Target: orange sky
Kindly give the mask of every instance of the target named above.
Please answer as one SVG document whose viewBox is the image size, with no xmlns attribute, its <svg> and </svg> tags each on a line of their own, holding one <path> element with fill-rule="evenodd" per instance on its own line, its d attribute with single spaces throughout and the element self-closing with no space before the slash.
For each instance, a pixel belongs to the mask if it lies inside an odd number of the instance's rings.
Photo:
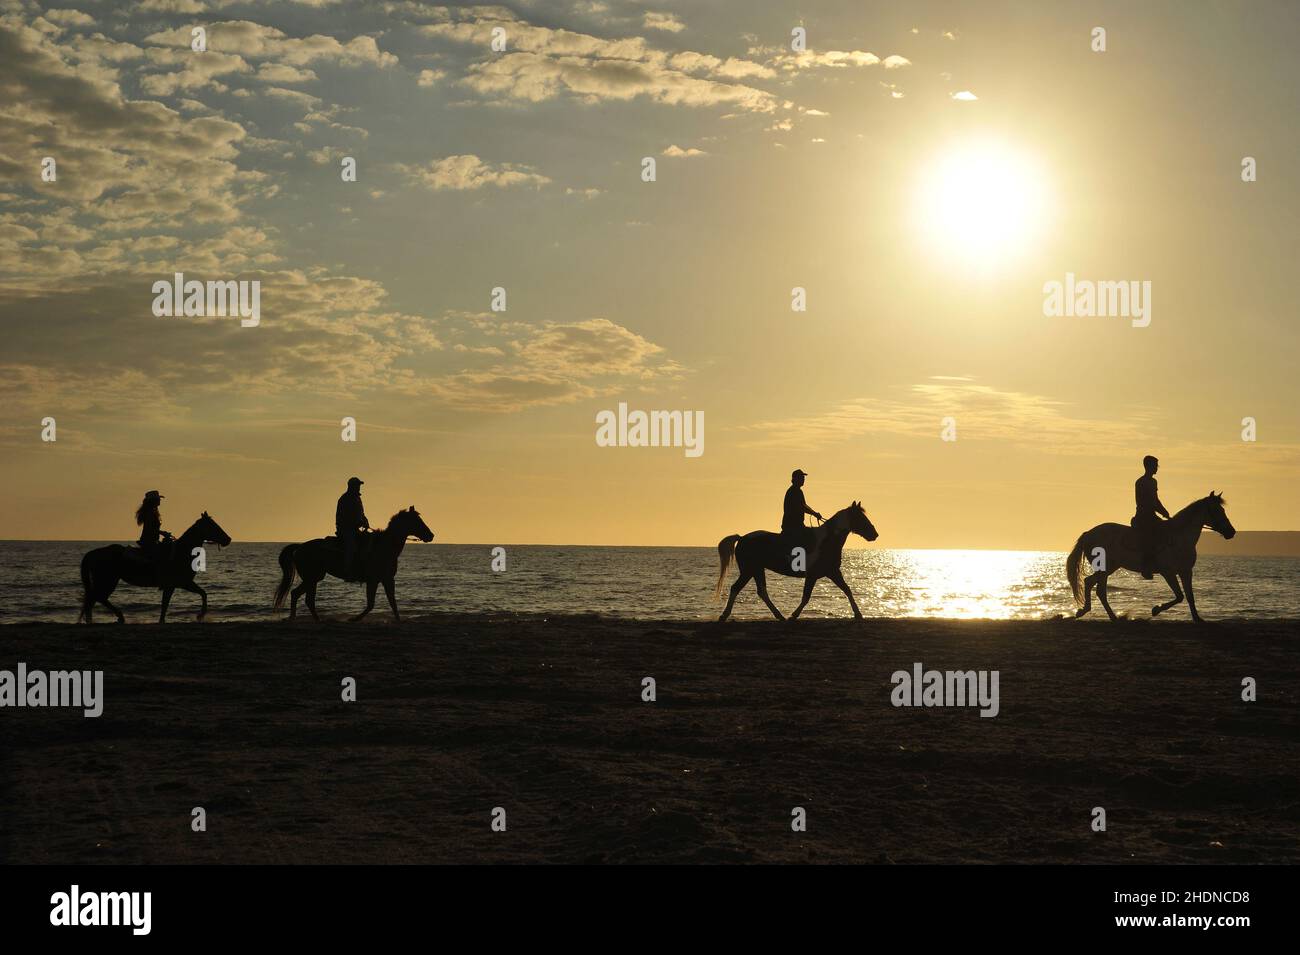
<svg viewBox="0 0 1300 955">
<path fill-rule="evenodd" d="M 1299 528 L 1293 269 L 1296 253 L 1295 16 L 1282 4 L 1184 15 L 1178 2 L 1086 6 L 826 3 L 800 21 L 779 3 L 654 4 L 608 3 L 527 20 L 504 9 L 273 5 L 250 19 L 135 11 L 109 15 L 92 3 L 0 15 L 0 306 L 5 472 L 0 538 L 129 539 L 142 492 L 162 489 L 166 525 L 180 529 L 207 508 L 237 540 L 288 540 L 326 533 L 347 477 L 361 475 L 372 522 L 415 503 L 443 542 L 709 544 L 729 533 L 776 526 L 791 468 L 809 471 L 808 502 L 826 514 L 860 498 L 882 535 L 876 546 L 1065 549 L 1086 525 L 1128 518 L 1143 454 L 1161 457 L 1161 493 L 1170 509 L 1219 489 L 1238 529 Z M 193 278 L 261 282 L 261 324 L 251 329 L 228 317 L 155 317 L 151 285 L 180 271 Z M 596 445 L 596 415 L 618 407 L 704 412 L 704 452 Z M 1043 315 L 1044 283 L 1079 279 L 1151 282 L 1151 322 Z M 207 25 L 209 50 L 188 49 L 192 24 Z M 358 419 L 358 441 L 340 441 L 342 417 Z M 1258 159 L 1258 182 L 1241 181 L 1243 156 Z M 58 181 L 41 181 L 42 157 L 58 159 Z M 341 180 L 341 158 L 357 159 L 357 182 Z M 803 25 L 808 51 L 791 51 L 791 28 Z M 57 419 L 57 442 L 40 441 L 45 416 Z M 807 311 L 791 311 L 792 288 L 807 289 Z M 1107 52 L 1090 49 L 1095 26 L 1107 28 Z M 1257 441 L 1240 439 L 1246 416 L 1257 420 Z M 656 181 L 642 181 L 643 158 L 656 159 Z M 941 440 L 944 418 L 955 419 L 957 441 Z M 490 310 L 496 287 L 506 289 L 506 311 Z M 491 49 L 492 28 L 505 29 L 506 50 Z"/>
</svg>

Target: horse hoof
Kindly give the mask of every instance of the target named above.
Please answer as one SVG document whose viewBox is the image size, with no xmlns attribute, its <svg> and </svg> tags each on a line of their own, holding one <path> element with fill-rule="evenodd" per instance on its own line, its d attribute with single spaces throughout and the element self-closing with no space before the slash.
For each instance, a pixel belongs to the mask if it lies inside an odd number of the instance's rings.
<svg viewBox="0 0 1300 955">
<path fill-rule="evenodd" d="M 1075 617 L 1077 619 L 1082 617 L 1088 612 L 1088 608 L 1081 608 L 1076 610 Z"/>
<path fill-rule="evenodd" d="M 1153 617 L 1158 615 L 1162 612 L 1162 608 L 1158 606 L 1153 606 L 1151 609 L 1151 614 Z"/>
</svg>

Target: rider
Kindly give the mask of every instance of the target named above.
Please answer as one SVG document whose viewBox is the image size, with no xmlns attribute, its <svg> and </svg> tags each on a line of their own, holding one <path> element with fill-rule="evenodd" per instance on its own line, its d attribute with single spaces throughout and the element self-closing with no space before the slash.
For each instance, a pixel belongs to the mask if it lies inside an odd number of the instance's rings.
<svg viewBox="0 0 1300 955">
<path fill-rule="evenodd" d="M 1135 483 L 1136 512 L 1130 523 L 1138 535 L 1141 552 L 1142 577 L 1152 580 L 1162 515 L 1165 520 L 1171 516 L 1159 499 L 1155 476 L 1159 463 L 1156 457 L 1148 455 L 1143 458 L 1144 474 Z"/>
<path fill-rule="evenodd" d="M 361 486 L 364 482 L 356 477 L 351 477 L 348 482 L 346 491 L 339 497 L 336 509 L 336 532 L 345 549 L 344 572 L 349 577 L 356 576 L 354 565 L 356 559 L 359 533 L 359 528 L 370 529 L 361 499 Z"/>
<path fill-rule="evenodd" d="M 159 506 L 163 496 L 156 490 L 148 490 L 145 495 L 142 502 L 135 515 L 136 522 L 142 529 L 138 543 L 145 560 L 160 564 L 164 551 L 160 543 L 169 543 L 172 539 L 172 535 L 162 530 Z"/>
<path fill-rule="evenodd" d="M 807 505 L 802 488 L 805 482 L 806 472 L 796 468 L 791 474 L 791 485 L 785 493 L 781 529 L 782 535 L 801 546 L 810 547 L 812 540 L 812 536 L 804 522 L 805 515 L 811 515 L 822 521 L 822 515 Z"/>
</svg>

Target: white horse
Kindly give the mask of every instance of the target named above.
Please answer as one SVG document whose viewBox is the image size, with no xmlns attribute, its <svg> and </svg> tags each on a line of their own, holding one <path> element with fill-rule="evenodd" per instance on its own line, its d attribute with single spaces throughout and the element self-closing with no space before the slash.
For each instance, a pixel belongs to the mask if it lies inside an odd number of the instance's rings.
<svg viewBox="0 0 1300 955">
<path fill-rule="evenodd" d="M 802 545 L 779 533 L 767 531 L 755 531 L 745 535 L 730 535 L 719 542 L 720 571 L 714 598 L 720 597 L 723 583 L 734 554 L 740 574 L 731 588 L 729 600 L 719 620 L 727 621 L 738 595 L 750 579 L 754 580 L 759 596 L 778 620 L 785 619 L 767 594 L 765 569 L 787 576 L 805 578 L 802 600 L 790 618 L 796 619 L 810 599 L 815 583 L 824 576 L 845 592 L 856 619 L 862 619 L 862 615 L 840 569 L 843 549 L 848 533 L 857 533 L 868 541 L 875 541 L 879 535 L 859 503 L 855 501 L 818 527 L 810 530 L 811 543 L 800 562 L 793 548 Z"/>
<path fill-rule="evenodd" d="M 1208 496 L 1192 503 L 1161 524 L 1153 570 L 1163 576 L 1175 597 L 1166 603 L 1153 606 L 1151 613 L 1155 616 L 1181 602 L 1185 594 L 1194 621 L 1203 622 L 1196 609 L 1192 585 L 1192 574 L 1196 559 L 1196 545 L 1203 528 L 1208 527 L 1230 540 L 1236 533 L 1224 510 L 1224 497 L 1212 491 Z M 1091 609 L 1091 593 L 1094 586 L 1104 608 L 1112 621 L 1118 620 L 1107 600 L 1107 577 L 1116 570 L 1123 569 L 1140 572 L 1142 564 L 1140 543 L 1136 532 L 1129 526 L 1116 523 L 1104 523 L 1082 533 L 1067 559 L 1067 576 L 1076 603 L 1080 606 L 1075 617 L 1081 617 Z M 1094 571 L 1081 579 L 1084 569 Z"/>
</svg>

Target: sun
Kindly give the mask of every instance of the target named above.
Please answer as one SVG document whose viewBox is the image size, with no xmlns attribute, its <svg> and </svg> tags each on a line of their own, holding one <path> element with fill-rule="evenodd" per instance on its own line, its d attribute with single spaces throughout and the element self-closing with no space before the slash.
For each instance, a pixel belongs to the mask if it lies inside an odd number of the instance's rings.
<svg viewBox="0 0 1300 955">
<path fill-rule="evenodd" d="M 1046 218 L 1048 197 L 1043 175 L 1029 154 L 1003 143 L 987 141 L 957 145 L 938 156 L 919 176 L 917 221 L 927 250 L 948 263 L 960 264 L 986 271 L 1005 266 L 1032 249 L 1041 237 Z"/>
</svg>

